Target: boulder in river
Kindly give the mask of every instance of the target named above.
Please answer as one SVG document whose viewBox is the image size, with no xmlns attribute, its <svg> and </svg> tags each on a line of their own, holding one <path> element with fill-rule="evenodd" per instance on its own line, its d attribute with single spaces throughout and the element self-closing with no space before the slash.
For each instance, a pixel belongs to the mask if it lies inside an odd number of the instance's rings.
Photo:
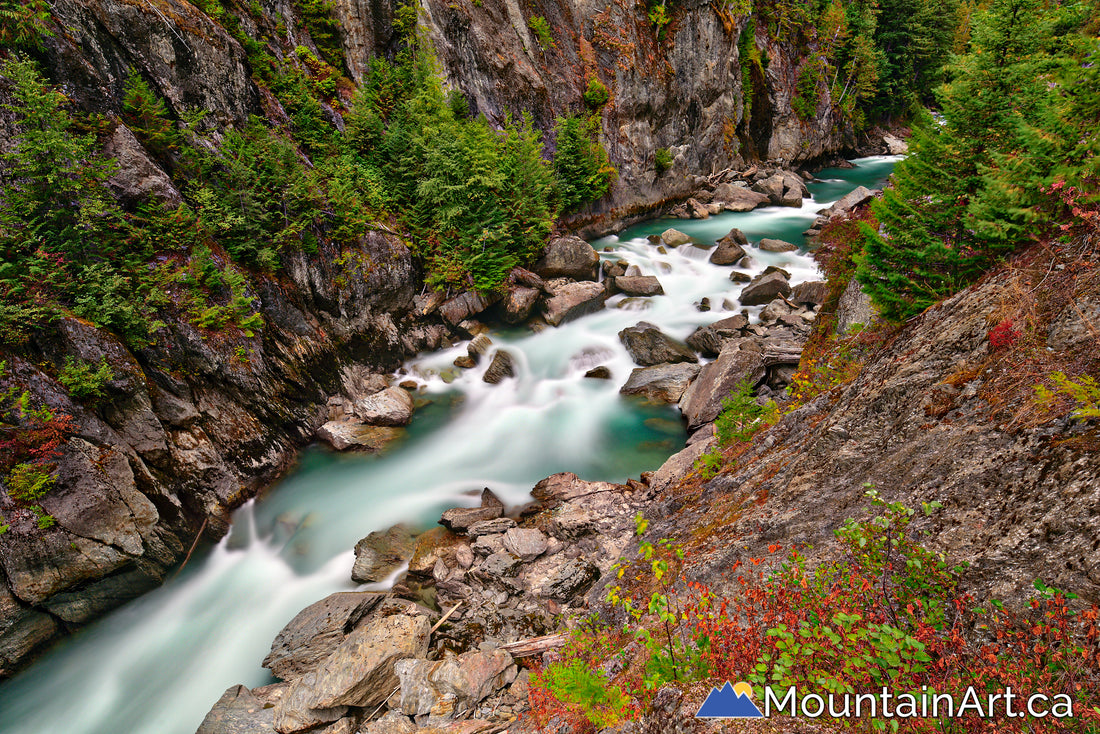
<svg viewBox="0 0 1100 734">
<path fill-rule="evenodd" d="M 607 366 L 600 365 L 592 368 L 587 371 L 584 376 L 591 379 L 609 379 L 613 376 L 610 370 Z"/>
<path fill-rule="evenodd" d="M 363 423 L 375 426 L 405 426 L 410 422 L 414 409 L 414 401 L 407 391 L 399 387 L 390 387 L 357 400 L 353 405 L 353 411 L 356 417 Z"/>
<path fill-rule="evenodd" d="M 359 583 L 377 582 L 383 580 L 411 557 L 416 544 L 415 538 L 408 527 L 400 523 L 384 531 L 373 531 L 355 545 L 355 561 L 352 568 L 351 579 Z"/>
<path fill-rule="evenodd" d="M 607 298 L 606 288 L 601 284 L 593 282 L 578 282 L 561 285 L 554 291 L 554 295 L 545 301 L 544 308 L 544 318 L 551 326 L 556 326 L 602 309 Z"/>
<path fill-rule="evenodd" d="M 498 384 L 507 378 L 515 376 L 514 361 L 513 355 L 509 352 L 499 348 L 482 378 L 483 381 L 490 384 Z"/>
<path fill-rule="evenodd" d="M 676 364 L 662 364 L 634 369 L 626 383 L 619 389 L 622 394 L 643 396 L 655 402 L 676 403 L 700 370 L 699 365 L 691 363 L 680 363 Z"/>
<path fill-rule="evenodd" d="M 687 345 L 661 332 L 658 327 L 648 322 L 643 321 L 619 332 L 619 338 L 637 365 L 647 366 L 665 363 L 690 362 L 697 362 L 698 358 Z"/>
<path fill-rule="evenodd" d="M 764 238 L 758 243 L 758 247 L 762 250 L 766 251 L 779 253 L 796 251 L 799 249 L 798 246 L 784 240 L 772 238 Z"/>
<path fill-rule="evenodd" d="M 614 286 L 625 295 L 641 297 L 660 295 L 664 295 L 664 290 L 657 277 L 650 275 L 624 276 L 614 277 Z"/>
<path fill-rule="evenodd" d="M 778 296 L 787 296 L 792 291 L 784 271 L 777 270 L 766 271 L 754 278 L 742 291 L 739 297 L 740 302 L 745 306 L 760 305 L 768 303 Z"/>
<path fill-rule="evenodd" d="M 567 277 L 577 280 L 595 280 L 600 257 L 588 242 L 574 236 L 565 236 L 552 239 L 547 246 L 543 256 L 534 266 L 535 272 L 543 278 Z"/>
<path fill-rule="evenodd" d="M 385 595 L 375 592 L 337 592 L 303 609 L 279 632 L 272 643 L 270 651 L 261 664 L 282 680 L 290 681 L 301 677 L 313 670 L 339 646 L 354 627 L 379 604 Z"/>
<path fill-rule="evenodd" d="M 394 427 L 368 426 L 353 418 L 325 422 L 316 433 L 318 439 L 324 441 L 338 451 L 358 450 L 376 453 L 382 451 L 405 434 L 403 429 Z"/>
<path fill-rule="evenodd" d="M 490 489 L 484 488 L 481 497 L 481 506 L 473 508 L 456 508 L 445 511 L 442 515 L 440 523 L 448 529 L 459 531 L 464 530 L 474 523 L 485 520 L 492 520 L 502 516 L 504 507 L 502 503 Z"/>
<path fill-rule="evenodd" d="M 195 734 L 266 734 L 274 730 L 274 708 L 266 705 L 264 701 L 257 697 L 244 685 L 235 685 L 228 688 L 207 714 Z"/>
<path fill-rule="evenodd" d="M 740 229 L 732 229 L 728 234 L 717 242 L 717 247 L 711 252 L 709 260 L 714 265 L 733 265 L 742 259 L 746 253 L 743 247 L 748 244 L 747 238 Z"/>
<path fill-rule="evenodd" d="M 669 228 L 660 235 L 661 241 L 668 246 L 677 246 L 689 243 L 692 239 L 686 234 L 673 228 Z"/>
</svg>

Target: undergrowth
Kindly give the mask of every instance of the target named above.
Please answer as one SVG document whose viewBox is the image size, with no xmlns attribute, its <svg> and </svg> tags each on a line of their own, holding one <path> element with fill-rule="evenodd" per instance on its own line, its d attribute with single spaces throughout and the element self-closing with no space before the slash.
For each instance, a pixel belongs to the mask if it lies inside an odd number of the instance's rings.
<svg viewBox="0 0 1100 734">
<path fill-rule="evenodd" d="M 729 681 L 749 681 L 759 702 L 767 685 L 781 698 L 793 686 L 801 696 L 875 691 L 888 684 L 894 695 L 926 691 L 963 697 L 967 688 L 992 692 L 1011 687 L 1022 695 L 1039 692 L 1071 698 L 1073 719 L 963 716 L 959 718 L 849 719 L 836 723 L 860 731 L 976 732 L 1085 731 L 1100 731 L 1100 631 L 1097 607 L 1083 608 L 1073 596 L 1036 581 L 1037 594 L 1024 609 L 1010 611 L 993 599 L 981 603 L 958 589 L 963 567 L 922 544 L 913 520 L 940 511 L 939 503 L 925 503 L 919 511 L 887 500 L 869 486 L 870 516 L 849 521 L 835 533 L 841 552 L 833 559 L 812 565 L 800 550 L 769 546 L 770 558 L 752 558 L 747 565 L 735 564 L 735 593 L 723 598 L 701 583 L 686 580 L 684 552 L 671 540 L 646 541 L 647 522 L 637 518 L 638 552 L 634 559 L 621 561 L 608 591 L 609 621 L 591 620 L 575 632 L 571 643 L 532 677 L 530 722 L 541 728 L 555 721 L 573 723 L 575 731 L 590 731 L 640 717 L 649 710 L 656 691 L 669 684 L 694 692 Z"/>
</svg>

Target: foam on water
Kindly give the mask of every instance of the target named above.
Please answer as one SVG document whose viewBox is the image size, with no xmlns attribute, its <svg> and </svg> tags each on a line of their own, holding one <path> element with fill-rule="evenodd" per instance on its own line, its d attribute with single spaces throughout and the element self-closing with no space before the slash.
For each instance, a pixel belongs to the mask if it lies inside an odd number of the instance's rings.
<svg viewBox="0 0 1100 734">
<path fill-rule="evenodd" d="M 621 480 L 658 466 L 684 443 L 675 408 L 644 406 L 617 393 L 635 366 L 616 336 L 619 330 L 645 319 L 677 338 L 685 338 L 695 328 L 741 310 L 723 310 L 723 300 L 734 301 L 742 286 L 729 282 L 730 268 L 710 265 L 706 248 L 691 244 L 661 252 L 644 237 L 673 226 L 708 246 L 737 226 L 754 242 L 767 235 L 802 244 L 801 233 L 819 210 L 859 184 L 871 185 L 887 176 L 895 158 L 858 160 L 859 168 L 824 172 L 830 180 L 809 186 L 817 198 L 798 208 L 769 208 L 742 214 L 722 214 L 706 220 L 663 220 L 646 223 L 594 243 L 603 258 L 623 259 L 660 279 L 666 295 L 647 299 L 611 298 L 604 310 L 539 334 L 516 330 L 491 334 L 494 349 L 507 349 L 515 358 L 516 378 L 491 387 L 481 380 L 492 353 L 475 369 L 459 372 L 450 363 L 467 350 L 464 344 L 410 361 L 401 379 L 417 379 L 429 404 L 418 409 L 406 441 L 382 457 L 336 455 L 316 449 L 305 452 L 299 469 L 263 496 L 236 513 L 232 532 L 215 547 L 199 552 L 179 576 L 71 637 L 14 680 L 0 686 L 0 731 L 15 734 L 191 734 L 223 691 L 235 682 L 255 686 L 272 681 L 259 666 L 278 630 L 301 609 L 335 591 L 351 589 L 352 548 L 359 537 L 401 521 L 428 527 L 447 506 L 474 504 L 476 492 L 488 485 L 509 504 L 521 504 L 536 481 L 556 471 L 573 471 L 587 479 Z M 805 252 L 767 253 L 750 246 L 751 275 L 775 264 L 790 271 L 793 284 L 817 277 L 817 269 Z M 612 380 L 584 379 L 585 371 L 601 363 L 611 370 Z M 694 308 L 703 297 L 710 298 L 710 313 Z"/>
</svg>

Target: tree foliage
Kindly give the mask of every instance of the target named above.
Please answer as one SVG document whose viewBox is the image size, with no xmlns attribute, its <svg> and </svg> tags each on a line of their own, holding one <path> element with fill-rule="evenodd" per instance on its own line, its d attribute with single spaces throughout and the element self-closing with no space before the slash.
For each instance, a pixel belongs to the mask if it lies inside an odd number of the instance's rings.
<svg viewBox="0 0 1100 734">
<path fill-rule="evenodd" d="M 882 229 L 867 229 L 865 251 L 856 276 L 889 319 L 905 319 L 974 280 L 998 260 L 1044 229 L 1043 189 L 1058 180 L 1077 182 L 1096 174 L 1097 118 L 1097 75 L 1087 58 L 1097 50 L 1097 42 L 1075 32 L 1086 16 L 1082 6 L 1072 5 L 1044 10 L 1038 0 L 995 0 L 988 10 L 974 15 L 970 50 L 947 69 L 947 82 L 937 92 L 942 117 L 922 116 L 915 128 L 909 156 L 895 171 L 895 184 L 873 208 Z"/>
</svg>

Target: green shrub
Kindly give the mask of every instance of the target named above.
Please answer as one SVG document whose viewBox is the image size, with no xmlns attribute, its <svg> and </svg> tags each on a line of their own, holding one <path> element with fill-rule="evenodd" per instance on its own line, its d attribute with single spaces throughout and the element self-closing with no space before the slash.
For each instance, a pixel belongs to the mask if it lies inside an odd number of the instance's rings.
<svg viewBox="0 0 1100 734">
<path fill-rule="evenodd" d="M 791 102 L 792 109 L 802 120 L 809 120 L 814 117 L 820 100 L 820 84 L 821 72 L 820 65 L 816 59 L 803 64 L 797 81 L 795 94 Z"/>
<path fill-rule="evenodd" d="M 152 155 L 166 163 L 178 150 L 183 138 L 169 116 L 164 101 L 152 91 L 150 87 L 135 69 L 131 69 L 124 88 L 124 95 L 122 107 L 124 122 Z"/>
<path fill-rule="evenodd" d="M 658 176 L 660 176 L 671 168 L 673 163 L 673 158 L 668 148 L 660 148 L 655 151 L 655 169 Z"/>
<path fill-rule="evenodd" d="M 722 402 L 722 411 L 715 421 L 715 434 L 720 446 L 729 446 L 736 442 L 749 441 L 755 433 L 776 417 L 778 409 L 775 403 L 769 400 L 766 405 L 761 405 L 757 402 L 753 392 L 755 385 L 751 379 L 745 378 Z"/>
<path fill-rule="evenodd" d="M 545 18 L 541 16 L 532 16 L 528 22 L 530 28 L 535 34 L 541 48 L 544 52 L 555 45 L 551 34 L 549 25 Z"/>
<path fill-rule="evenodd" d="M 66 357 L 64 365 L 59 374 L 59 380 L 73 397 L 83 400 L 85 399 L 98 400 L 105 397 L 105 387 L 114 377 L 114 373 L 105 358 L 96 366 L 84 360 L 75 361 L 70 357 Z"/>
<path fill-rule="evenodd" d="M 572 661 L 567 663 L 552 663 L 538 675 L 538 684 L 543 685 L 559 700 L 569 705 L 578 707 L 589 722 L 598 728 L 613 726 L 623 719 L 629 704 L 629 699 L 618 686 L 611 685 L 603 675 L 590 669 L 580 661 Z"/>
<path fill-rule="evenodd" d="M 41 37 L 53 35 L 48 26 L 51 16 L 49 3 L 45 0 L 0 0 L 0 47 L 15 49 L 41 49 Z"/>
<path fill-rule="evenodd" d="M 583 119 L 576 116 L 557 119 L 556 132 L 557 149 L 554 159 L 554 170 L 561 207 L 565 211 L 574 210 L 584 203 L 602 198 L 609 190 L 616 174 L 609 162 L 606 151 L 598 140 L 599 119 L 595 117 Z"/>
<path fill-rule="evenodd" d="M 582 96 L 585 103 L 592 109 L 597 110 L 608 102 L 610 98 L 610 94 L 606 86 L 595 75 L 588 79 L 586 89 Z"/>
</svg>

